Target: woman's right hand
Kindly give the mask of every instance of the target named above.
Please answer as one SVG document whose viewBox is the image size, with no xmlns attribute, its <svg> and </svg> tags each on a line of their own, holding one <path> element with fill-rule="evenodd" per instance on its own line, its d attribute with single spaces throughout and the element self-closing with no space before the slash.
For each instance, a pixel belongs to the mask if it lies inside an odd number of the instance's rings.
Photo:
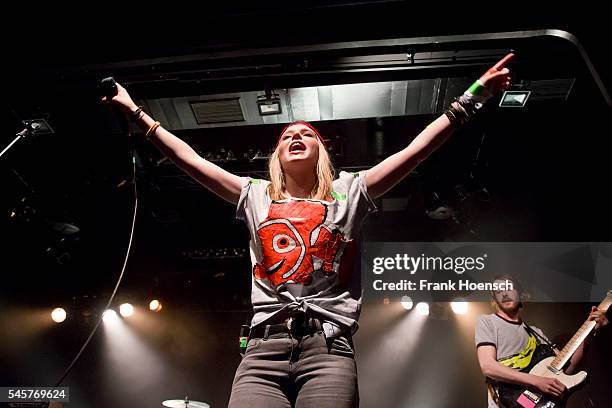
<svg viewBox="0 0 612 408">
<path fill-rule="evenodd" d="M 129 94 L 125 88 L 118 83 L 116 83 L 117 93 L 110 101 L 106 96 L 102 98 L 102 103 L 112 103 L 115 105 L 127 114 L 134 112 L 137 108 L 137 106 L 134 102 Z"/>
</svg>

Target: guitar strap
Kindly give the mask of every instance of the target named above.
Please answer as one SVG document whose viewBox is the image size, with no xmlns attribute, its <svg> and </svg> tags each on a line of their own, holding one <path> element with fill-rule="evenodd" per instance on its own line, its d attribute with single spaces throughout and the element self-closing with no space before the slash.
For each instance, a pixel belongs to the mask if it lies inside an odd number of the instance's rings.
<svg viewBox="0 0 612 408">
<path fill-rule="evenodd" d="M 543 343 L 549 346 L 554 349 L 557 346 L 546 339 L 546 338 L 541 335 L 530 326 L 524 322 L 524 327 L 527 332 L 534 335 L 540 339 Z"/>
</svg>

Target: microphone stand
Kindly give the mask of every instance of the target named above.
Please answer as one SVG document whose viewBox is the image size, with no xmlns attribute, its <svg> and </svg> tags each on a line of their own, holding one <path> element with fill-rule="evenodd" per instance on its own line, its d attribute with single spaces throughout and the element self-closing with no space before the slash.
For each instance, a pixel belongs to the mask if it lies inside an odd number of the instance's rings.
<svg viewBox="0 0 612 408">
<path fill-rule="evenodd" d="M 40 126 L 40 125 L 32 123 L 25 123 L 24 121 L 25 128 L 20 131 L 21 132 L 16 133 L 16 136 L 14 140 L 5 148 L 0 153 L 0 157 L 1 157 L 19 140 L 23 138 L 24 139 L 29 136 L 35 133 L 36 131 Z"/>
</svg>

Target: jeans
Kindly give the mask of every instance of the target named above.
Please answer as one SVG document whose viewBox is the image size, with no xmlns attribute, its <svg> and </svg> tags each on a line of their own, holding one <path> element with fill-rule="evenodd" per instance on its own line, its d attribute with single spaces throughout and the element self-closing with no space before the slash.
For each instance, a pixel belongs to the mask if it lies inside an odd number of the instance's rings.
<svg viewBox="0 0 612 408">
<path fill-rule="evenodd" d="M 229 404 L 229 408 L 242 408 L 246 407 L 261 408 L 350 408 L 357 407 L 359 403 L 357 374 L 352 339 L 346 335 L 327 340 L 321 331 L 301 337 L 297 337 L 288 333 L 279 333 L 266 338 L 254 338 L 249 340 L 244 356 L 236 372 Z"/>
</svg>

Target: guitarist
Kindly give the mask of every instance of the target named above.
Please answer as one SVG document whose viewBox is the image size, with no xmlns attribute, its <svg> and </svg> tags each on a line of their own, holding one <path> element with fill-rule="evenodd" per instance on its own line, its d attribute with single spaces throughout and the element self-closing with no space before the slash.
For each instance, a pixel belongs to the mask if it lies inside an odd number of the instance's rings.
<svg viewBox="0 0 612 408">
<path fill-rule="evenodd" d="M 498 291 L 492 292 L 492 303 L 496 310 L 494 314 L 480 316 L 476 326 L 475 337 L 478 358 L 481 370 L 487 379 L 488 397 L 488 408 L 495 408 L 500 407 L 498 395 L 496 381 L 518 384 L 555 398 L 560 397 L 566 390 L 566 386 L 556 379 L 538 376 L 519 371 L 530 365 L 536 346 L 542 343 L 550 343 L 542 331 L 535 327 L 526 325 L 521 318 L 520 311 L 523 306 L 520 297 L 521 291 L 518 281 L 510 276 L 503 274 L 495 277 L 495 282 L 501 283 L 507 280 L 513 282 L 513 290 Z M 571 358 L 569 365 L 564 371 L 568 374 L 574 373 L 584 353 L 584 341 Z M 595 330 L 608 324 L 604 311 L 592 307 L 589 318 L 597 323 Z M 554 352 L 559 353 L 555 347 Z"/>
</svg>

